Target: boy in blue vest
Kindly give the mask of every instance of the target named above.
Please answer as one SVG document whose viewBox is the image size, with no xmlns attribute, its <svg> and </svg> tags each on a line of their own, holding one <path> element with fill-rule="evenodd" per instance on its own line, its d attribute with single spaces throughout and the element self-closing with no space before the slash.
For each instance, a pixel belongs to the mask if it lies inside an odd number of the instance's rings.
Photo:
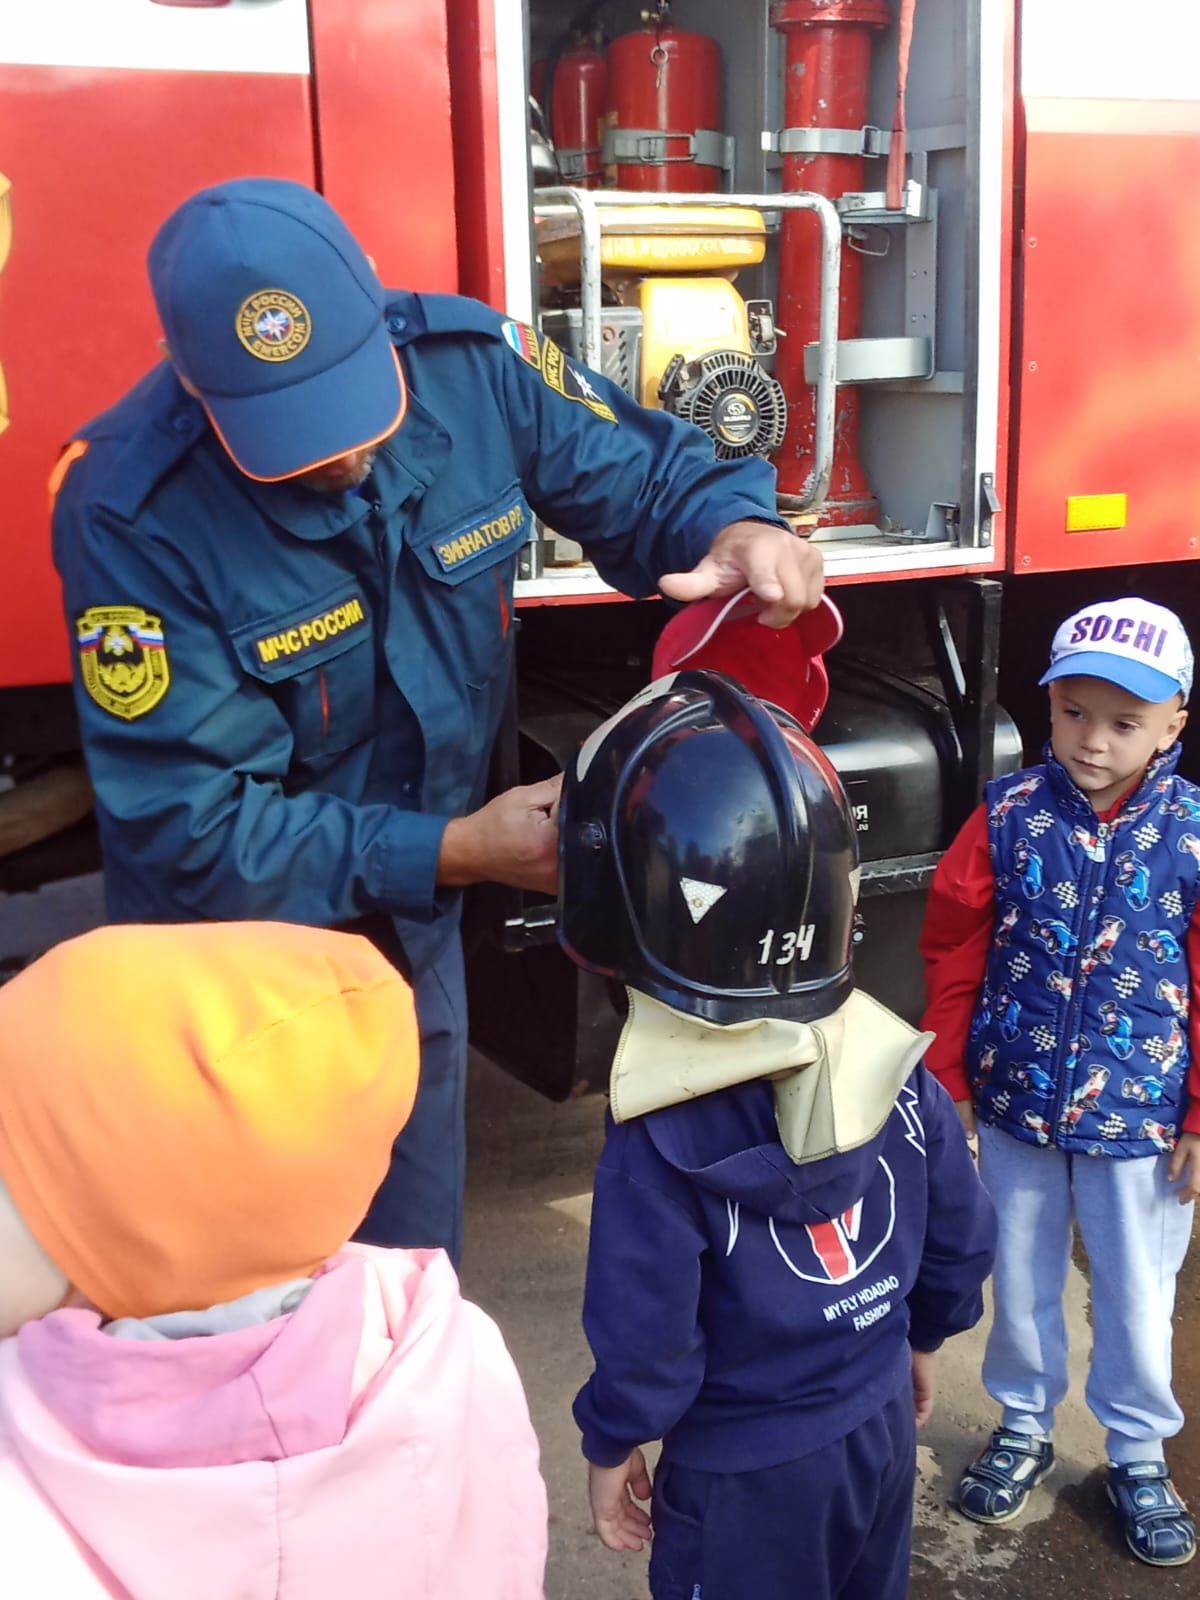
<svg viewBox="0 0 1200 1600">
<path fill-rule="evenodd" d="M 1108 1491 L 1130 1551 L 1152 1566 L 1182 1565 L 1196 1554 L 1195 1524 L 1171 1482 L 1162 1447 L 1184 1422 L 1172 1389 L 1172 1320 L 1176 1277 L 1188 1245 L 1200 1182 L 1200 1019 L 1191 997 L 1200 963 L 1200 790 L 1175 773 L 1194 666 L 1188 637 L 1174 613 L 1139 598 L 1087 606 L 1059 626 L 1043 683 L 1050 686 L 1051 736 L 1042 764 L 993 783 L 934 874 L 923 939 L 928 999 L 924 1025 L 939 1036 L 925 1059 L 955 1101 L 970 1136 L 978 1130 L 980 1167 L 1000 1217 L 994 1317 L 983 1366 L 984 1387 L 1002 1409 L 1001 1425 L 961 1480 L 959 1510 L 988 1525 L 1011 1521 L 1053 1467 L 1052 1417 L 1067 1388 L 1067 1344 L 1062 1298 L 1076 1219 L 1090 1262 L 1093 1339 L 1087 1402 L 1107 1432 Z"/>
</svg>

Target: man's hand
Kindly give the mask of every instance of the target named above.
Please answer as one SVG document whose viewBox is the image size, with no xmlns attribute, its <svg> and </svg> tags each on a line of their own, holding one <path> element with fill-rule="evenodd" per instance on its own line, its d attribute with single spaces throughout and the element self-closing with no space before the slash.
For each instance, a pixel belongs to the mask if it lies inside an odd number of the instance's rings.
<svg viewBox="0 0 1200 1600">
<path fill-rule="evenodd" d="M 800 613 L 816 606 L 824 590 L 824 570 L 821 552 L 806 540 L 773 525 L 751 521 L 738 521 L 720 530 L 708 552 L 691 571 L 665 575 L 658 586 L 667 597 L 687 603 L 714 595 L 733 595 L 748 586 L 764 605 L 758 620 L 771 627 L 784 627 Z"/>
<path fill-rule="evenodd" d="M 1171 1156 L 1168 1171 L 1169 1179 L 1173 1182 L 1180 1182 L 1178 1197 L 1180 1204 L 1187 1204 L 1200 1198 L 1200 1134 L 1186 1132 L 1181 1134 L 1175 1149 Z"/>
<path fill-rule="evenodd" d="M 457 887 L 488 881 L 551 894 L 556 893 L 558 868 L 558 812 L 562 775 L 534 785 L 513 788 L 498 795 L 478 811 L 446 823 L 438 860 L 437 883 L 444 886 Z"/>
<path fill-rule="evenodd" d="M 937 1353 L 920 1351 L 912 1349 L 912 1369 L 916 1425 L 918 1429 L 923 1427 L 933 1415 L 936 1396 Z"/>
<path fill-rule="evenodd" d="M 642 1451 L 636 1447 L 625 1462 L 614 1468 L 605 1468 L 588 1463 L 589 1494 L 595 1532 L 608 1549 L 616 1551 L 641 1551 L 651 1534 L 650 1515 L 633 1499 L 648 1500 L 651 1493 L 651 1483 Z"/>
</svg>

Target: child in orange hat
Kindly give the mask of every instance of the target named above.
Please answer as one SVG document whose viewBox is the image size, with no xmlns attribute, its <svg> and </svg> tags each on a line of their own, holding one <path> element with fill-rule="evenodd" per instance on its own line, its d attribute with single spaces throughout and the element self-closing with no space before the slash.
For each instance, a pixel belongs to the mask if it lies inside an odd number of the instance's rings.
<svg viewBox="0 0 1200 1600">
<path fill-rule="evenodd" d="M 542 1595 L 547 1503 L 521 1384 L 495 1325 L 462 1298 L 444 1252 L 375 1249 L 346 1243 L 367 1207 L 415 1098 L 419 1045 L 410 990 L 367 940 L 303 926 L 248 924 L 105 928 L 58 947 L 0 991 L 0 1522 L 6 1530 L 0 1567 L 5 1593 L 141 1600 L 326 1600 L 333 1595 L 532 1600 Z"/>
</svg>

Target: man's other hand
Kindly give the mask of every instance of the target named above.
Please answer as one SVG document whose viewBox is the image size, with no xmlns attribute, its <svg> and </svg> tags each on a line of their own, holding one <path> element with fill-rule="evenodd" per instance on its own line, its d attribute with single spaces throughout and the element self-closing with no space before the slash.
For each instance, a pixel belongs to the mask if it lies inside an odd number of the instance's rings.
<svg viewBox="0 0 1200 1600">
<path fill-rule="evenodd" d="M 499 794 L 479 810 L 446 823 L 438 860 L 437 883 L 444 886 L 459 887 L 481 882 L 494 882 L 549 894 L 556 893 L 558 869 L 558 813 L 562 775 L 533 785 L 517 787 Z"/>
<path fill-rule="evenodd" d="M 824 567 L 821 552 L 808 541 L 771 524 L 745 520 L 732 523 L 719 532 L 706 556 L 690 571 L 665 575 L 658 586 L 666 597 L 688 603 L 715 595 L 733 595 L 748 586 L 763 605 L 758 621 L 775 628 L 789 625 L 801 612 L 815 608 L 824 590 Z"/>
</svg>

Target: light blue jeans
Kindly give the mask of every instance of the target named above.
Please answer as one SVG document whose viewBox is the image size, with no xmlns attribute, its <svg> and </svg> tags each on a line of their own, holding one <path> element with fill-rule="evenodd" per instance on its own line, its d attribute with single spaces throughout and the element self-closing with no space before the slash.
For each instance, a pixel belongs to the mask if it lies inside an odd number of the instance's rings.
<svg viewBox="0 0 1200 1600">
<path fill-rule="evenodd" d="M 1108 1458 L 1116 1464 L 1163 1459 L 1163 1441 L 1179 1432 L 1184 1417 L 1172 1390 L 1172 1324 L 1176 1279 L 1190 1240 L 1194 1205 L 1181 1206 L 1167 1176 L 1168 1156 L 1125 1159 L 1092 1157 L 1026 1144 L 995 1128 L 980 1127 L 980 1172 L 998 1210 L 999 1236 L 993 1284 L 995 1311 L 984 1360 L 983 1380 L 988 1393 L 1002 1406 L 1005 1429 L 1042 1436 L 1051 1432 L 1055 1410 L 1068 1388 L 1067 1334 L 1062 1301 L 1072 1244 L 1073 1221 L 1078 1224 L 1090 1266 L 1093 1350 L 1085 1395 L 1088 1405 L 1107 1432 Z"/>
</svg>

